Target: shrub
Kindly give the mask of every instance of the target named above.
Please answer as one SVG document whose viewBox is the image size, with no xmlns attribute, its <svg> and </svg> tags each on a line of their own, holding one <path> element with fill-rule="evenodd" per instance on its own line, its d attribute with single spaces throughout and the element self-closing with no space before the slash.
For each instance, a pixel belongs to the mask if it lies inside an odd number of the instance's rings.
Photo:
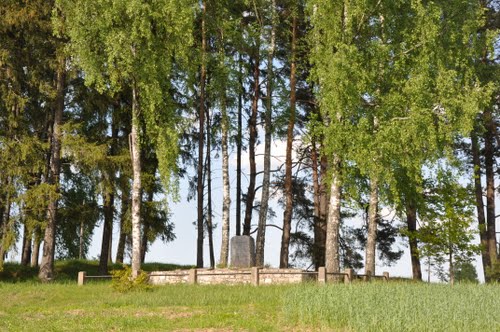
<svg viewBox="0 0 500 332">
<path fill-rule="evenodd" d="M 128 265 L 124 265 L 122 270 L 115 270 L 111 271 L 112 277 L 112 288 L 118 292 L 141 291 L 146 291 L 151 289 L 152 287 L 149 283 L 149 276 L 145 271 L 140 271 L 136 279 L 132 278 L 132 270 Z"/>
</svg>

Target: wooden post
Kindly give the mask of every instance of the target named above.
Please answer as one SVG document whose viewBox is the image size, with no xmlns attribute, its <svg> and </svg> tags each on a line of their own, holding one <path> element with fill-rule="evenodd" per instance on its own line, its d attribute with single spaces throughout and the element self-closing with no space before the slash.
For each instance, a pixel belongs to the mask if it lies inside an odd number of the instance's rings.
<svg viewBox="0 0 500 332">
<path fill-rule="evenodd" d="M 197 269 L 191 269 L 189 270 L 189 274 L 188 283 L 191 284 L 196 284 L 197 282 Z"/>
<path fill-rule="evenodd" d="M 321 284 L 326 284 L 327 278 L 326 272 L 326 268 L 324 267 L 319 267 L 318 270 L 318 283 Z"/>
<path fill-rule="evenodd" d="M 354 270 L 352 269 L 346 269 L 344 273 L 345 273 L 344 278 L 344 283 L 347 284 L 351 283 L 353 279 L 354 275 Z"/>
<path fill-rule="evenodd" d="M 383 272 L 384 281 L 389 281 L 389 272 Z"/>
<path fill-rule="evenodd" d="M 252 267 L 251 270 L 251 279 L 252 285 L 257 286 L 259 285 L 259 268 L 257 267 Z"/>
<path fill-rule="evenodd" d="M 81 271 L 79 272 L 78 273 L 78 286 L 83 286 L 85 283 L 86 273 L 85 271 Z"/>
</svg>

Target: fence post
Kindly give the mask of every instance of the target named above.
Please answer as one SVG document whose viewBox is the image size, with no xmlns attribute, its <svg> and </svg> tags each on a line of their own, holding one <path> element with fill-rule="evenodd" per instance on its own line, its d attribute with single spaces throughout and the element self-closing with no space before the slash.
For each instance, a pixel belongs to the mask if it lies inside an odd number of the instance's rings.
<svg viewBox="0 0 500 332">
<path fill-rule="evenodd" d="M 318 283 L 322 284 L 326 284 L 327 278 L 326 272 L 326 268 L 324 267 L 319 267 L 318 270 Z"/>
<path fill-rule="evenodd" d="M 86 273 L 85 271 L 81 271 L 79 272 L 78 273 L 78 286 L 83 286 L 85 283 Z"/>
<path fill-rule="evenodd" d="M 348 284 L 352 282 L 354 274 L 354 270 L 349 268 L 345 270 L 344 281 L 345 284 Z"/>
<path fill-rule="evenodd" d="M 257 286 L 259 285 L 259 268 L 257 267 L 252 267 L 251 270 L 251 279 L 252 285 Z"/>
<path fill-rule="evenodd" d="M 384 281 L 389 281 L 389 272 L 383 272 Z"/>
<path fill-rule="evenodd" d="M 191 284 L 196 284 L 197 282 L 197 269 L 191 269 L 189 270 L 189 274 L 188 283 Z"/>
</svg>

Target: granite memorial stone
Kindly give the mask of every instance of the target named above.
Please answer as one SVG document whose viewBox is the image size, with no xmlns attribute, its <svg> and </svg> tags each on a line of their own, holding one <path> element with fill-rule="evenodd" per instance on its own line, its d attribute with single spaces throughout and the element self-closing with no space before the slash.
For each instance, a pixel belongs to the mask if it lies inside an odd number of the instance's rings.
<svg viewBox="0 0 500 332">
<path fill-rule="evenodd" d="M 230 267 L 237 268 L 246 268 L 250 267 L 255 266 L 255 244 L 254 239 L 250 236 L 243 235 L 245 236 L 235 236 L 231 238 L 230 245 Z"/>
</svg>

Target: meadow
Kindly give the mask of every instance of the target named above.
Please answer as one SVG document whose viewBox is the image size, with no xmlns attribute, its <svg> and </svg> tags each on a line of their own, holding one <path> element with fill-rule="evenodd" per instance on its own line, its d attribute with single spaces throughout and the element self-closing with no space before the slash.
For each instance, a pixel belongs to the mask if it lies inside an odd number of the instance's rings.
<svg viewBox="0 0 500 332">
<path fill-rule="evenodd" d="M 109 281 L 93 281 L 81 287 L 76 286 L 76 279 L 62 278 L 52 284 L 42 284 L 30 279 L 15 282 L 6 279 L 4 274 L 4 281 L 0 283 L 0 331 L 238 331 L 500 331 L 500 285 L 459 284 L 452 287 L 448 285 L 404 282 L 381 282 L 319 285 L 315 284 L 260 286 L 224 286 L 180 285 L 158 286 L 146 291 L 136 291 L 120 293 L 112 289 Z"/>
</svg>

